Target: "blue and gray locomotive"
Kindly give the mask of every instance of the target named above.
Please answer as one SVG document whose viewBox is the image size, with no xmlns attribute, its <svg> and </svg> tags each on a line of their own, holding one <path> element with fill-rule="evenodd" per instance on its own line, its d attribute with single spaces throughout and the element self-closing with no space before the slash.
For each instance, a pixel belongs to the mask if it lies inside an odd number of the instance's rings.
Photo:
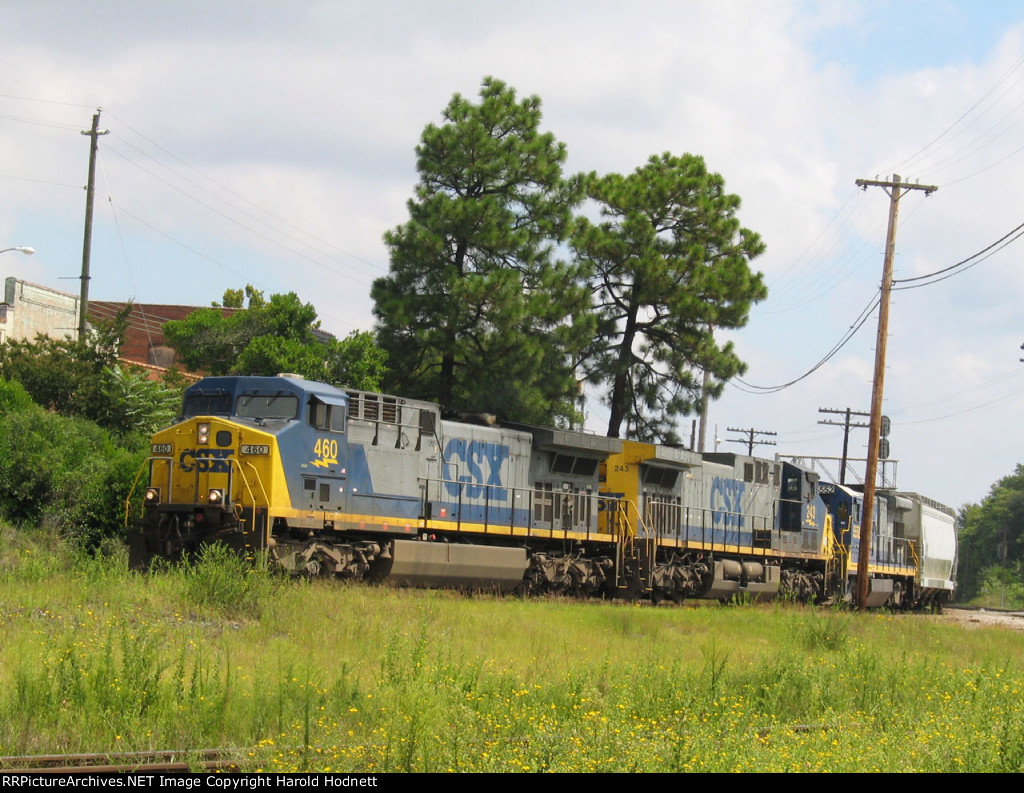
<svg viewBox="0 0 1024 793">
<path fill-rule="evenodd" d="M 819 480 L 817 474 L 790 463 L 732 454 L 707 454 L 572 431 L 496 422 L 485 416 L 459 421 L 444 420 L 436 404 L 375 393 L 347 390 L 293 377 L 207 377 L 186 390 L 180 421 L 153 436 L 142 515 L 129 534 L 132 566 L 145 568 L 153 558 L 180 559 L 217 540 L 248 554 L 264 553 L 287 571 L 428 586 L 480 587 L 665 599 L 789 596 L 802 601 L 826 602 L 848 597 L 856 585 L 860 494 Z M 882 493 L 869 565 L 871 604 L 909 608 L 941 603 L 952 594 L 956 536 L 950 511 L 914 494 Z"/>
</svg>

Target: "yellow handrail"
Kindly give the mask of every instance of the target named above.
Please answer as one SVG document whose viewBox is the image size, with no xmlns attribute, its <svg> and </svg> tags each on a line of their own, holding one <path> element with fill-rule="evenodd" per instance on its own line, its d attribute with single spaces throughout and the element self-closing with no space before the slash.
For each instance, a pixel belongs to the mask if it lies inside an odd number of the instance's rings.
<svg viewBox="0 0 1024 793">
<path fill-rule="evenodd" d="M 169 465 L 169 475 L 173 470 L 175 464 L 173 458 L 163 457 L 147 457 L 140 468 L 134 479 L 128 495 L 125 501 L 125 528 L 129 527 L 131 508 L 131 501 L 138 483 L 144 472 L 154 461 L 165 462 Z M 229 457 L 226 462 L 233 466 L 241 478 L 243 489 L 249 496 L 253 509 L 257 508 L 258 502 L 252 486 L 241 464 L 242 461 Z M 258 471 L 250 461 L 245 462 L 251 468 L 263 498 L 263 503 L 269 507 L 270 499 Z M 244 497 L 242 504 L 237 506 L 244 506 Z"/>
</svg>

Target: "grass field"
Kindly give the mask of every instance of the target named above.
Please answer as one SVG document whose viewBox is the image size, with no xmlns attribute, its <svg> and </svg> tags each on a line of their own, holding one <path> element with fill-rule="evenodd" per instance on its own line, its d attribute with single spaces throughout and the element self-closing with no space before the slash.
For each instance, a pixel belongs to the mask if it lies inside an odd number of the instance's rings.
<svg viewBox="0 0 1024 793">
<path fill-rule="evenodd" d="M 752 606 L 649 607 L 615 602 L 575 602 L 300 582 L 248 569 L 226 556 L 214 555 L 192 569 L 172 569 L 143 576 L 126 573 L 123 556 L 92 560 L 63 552 L 54 541 L 6 531 L 0 548 L 0 755 L 233 747 L 246 770 L 402 771 L 1024 771 L 1024 635 L 1010 631 L 960 628 L 925 616 L 853 613 L 788 605 Z"/>
</svg>

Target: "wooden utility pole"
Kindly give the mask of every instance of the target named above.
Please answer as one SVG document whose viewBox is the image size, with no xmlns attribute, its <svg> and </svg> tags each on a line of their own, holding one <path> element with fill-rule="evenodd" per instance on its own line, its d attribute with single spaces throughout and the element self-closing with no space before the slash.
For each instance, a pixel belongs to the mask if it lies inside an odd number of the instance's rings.
<svg viewBox="0 0 1024 793">
<path fill-rule="evenodd" d="M 848 458 L 848 444 L 850 428 L 868 428 L 869 424 L 857 423 L 851 423 L 851 416 L 868 417 L 869 413 L 854 411 L 849 408 L 845 408 L 845 422 L 841 423 L 832 421 L 823 420 L 819 420 L 817 424 L 839 426 L 844 426 L 844 437 L 839 482 L 841 485 L 845 485 L 845 476 Z M 819 408 L 819 413 L 836 414 L 844 414 L 843 410 L 824 408 Z"/>
<path fill-rule="evenodd" d="M 751 428 L 747 429 L 728 427 L 728 431 L 738 432 L 749 436 L 745 439 L 726 439 L 730 442 L 746 443 L 748 447 L 748 456 L 753 456 L 753 449 L 755 445 L 776 445 L 776 441 L 755 440 L 755 435 L 776 436 L 777 432 L 758 430 Z"/>
<path fill-rule="evenodd" d="M 699 423 L 699 434 L 696 449 L 700 454 L 705 452 L 706 429 L 708 400 L 708 390 L 710 383 L 710 372 L 706 367 L 703 371 L 700 414 Z"/>
<path fill-rule="evenodd" d="M 80 341 L 86 340 L 91 248 L 92 225 L 94 194 L 95 164 L 98 146 L 98 136 L 108 134 L 109 130 L 98 130 L 99 120 L 101 110 L 97 109 L 94 115 L 91 130 L 80 133 L 91 137 L 86 204 L 86 211 L 82 263 L 80 295 L 78 336 Z"/>
<path fill-rule="evenodd" d="M 711 379 L 711 374 L 705 361 L 703 369 L 702 381 L 701 398 L 700 417 L 698 443 L 696 449 L 700 454 L 705 452 L 707 413 L 708 407 L 708 395 Z M 709 335 L 713 337 L 714 327 L 710 322 L 707 327 Z"/>
<path fill-rule="evenodd" d="M 924 190 L 927 195 L 937 190 L 937 186 L 903 183 L 900 176 L 894 174 L 891 181 L 856 180 L 857 186 L 865 189 L 869 186 L 882 187 L 890 197 L 890 207 L 879 308 L 879 314 L 869 430 L 867 467 L 865 475 L 863 509 L 857 570 L 857 591 L 856 604 L 859 609 L 865 609 L 868 595 L 868 564 L 870 555 L 881 424 L 889 308 L 899 200 L 903 193 L 912 190 Z"/>
</svg>

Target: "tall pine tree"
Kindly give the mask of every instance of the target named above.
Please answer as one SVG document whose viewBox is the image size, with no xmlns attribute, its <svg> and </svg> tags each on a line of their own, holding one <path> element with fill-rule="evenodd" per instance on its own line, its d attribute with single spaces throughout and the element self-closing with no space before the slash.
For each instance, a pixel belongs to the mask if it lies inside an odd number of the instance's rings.
<svg viewBox="0 0 1024 793">
<path fill-rule="evenodd" d="M 730 343 L 719 346 L 713 331 L 745 326 L 751 304 L 767 296 L 760 273 L 752 272 L 748 263 L 765 249 L 757 233 L 741 227 L 735 216 L 741 199 L 725 192 L 722 176 L 708 172 L 701 156 L 665 154 L 652 158 L 629 176 L 591 174 L 586 181 L 587 196 L 599 206 L 602 222 L 580 221 L 573 242 L 580 264 L 592 268 L 600 326 L 587 364 L 591 381 L 605 385 L 610 414 L 607 435 L 619 438 L 626 423 L 626 436 L 647 441 L 678 442 L 674 419 L 693 410 L 701 396 L 703 371 L 709 372 L 709 395 L 719 396 L 726 380 L 746 370 Z"/>
<path fill-rule="evenodd" d="M 567 423 L 575 417 L 578 391 L 575 369 L 580 351 L 593 330 L 588 291 L 576 266 L 557 260 L 554 246 L 566 239 L 581 193 L 577 182 L 563 179 L 564 146 L 549 133 L 540 133 L 541 103 L 536 95 L 517 101 L 515 90 L 494 78 L 485 78 L 476 104 L 456 94 L 443 112 L 443 124 L 426 126 L 416 151 L 420 180 L 408 205 L 410 221 L 384 234 L 390 253 L 390 272 L 372 285 L 379 343 L 388 352 L 388 389 L 404 395 L 437 401 L 452 411 L 490 411 L 506 419 L 540 423 Z"/>
</svg>

